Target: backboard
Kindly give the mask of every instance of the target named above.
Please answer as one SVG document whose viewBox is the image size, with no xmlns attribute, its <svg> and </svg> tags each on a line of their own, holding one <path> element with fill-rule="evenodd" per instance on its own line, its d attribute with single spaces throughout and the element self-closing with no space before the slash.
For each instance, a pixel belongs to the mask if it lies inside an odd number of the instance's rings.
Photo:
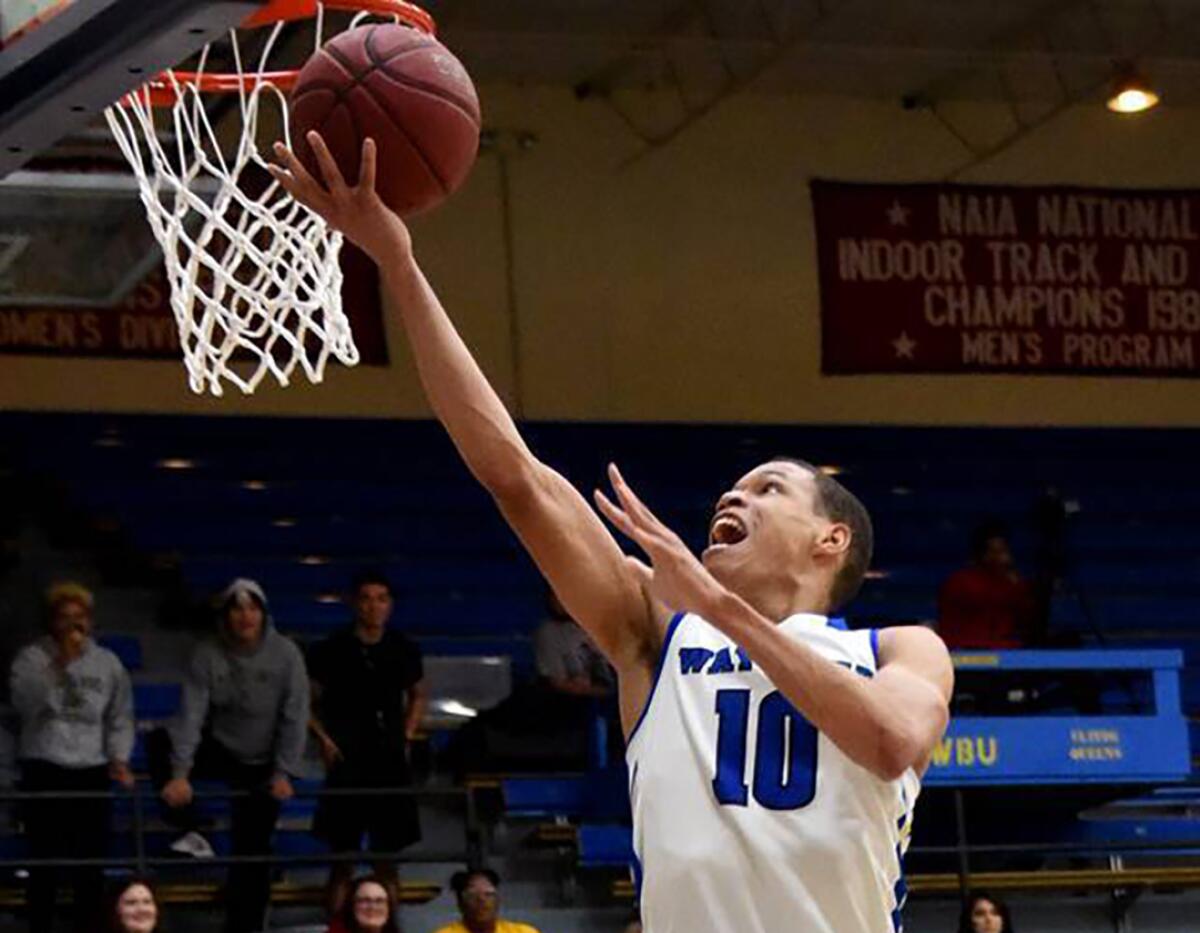
<svg viewBox="0 0 1200 933">
<path fill-rule="evenodd" d="M 65 173 L 46 171 L 18 171 L 0 183 L 0 306 L 35 305 L 46 307 L 107 307 L 117 304 L 160 263 L 158 252 L 130 178 L 113 172 Z"/>
<path fill-rule="evenodd" d="M 230 31 L 258 12 L 270 16 L 285 5 L 281 0 L 0 0 L 0 245 L 0 353 L 152 357 L 177 355 L 180 345 L 162 254 L 147 219 L 143 195 L 103 116 L 104 109 L 163 70 L 184 64 L 211 41 L 228 41 Z M 343 295 L 354 331 L 362 336 L 364 363 L 385 363 L 387 358 L 373 264 L 350 251 L 344 258 L 347 276 Z M 168 118 L 154 133 L 170 153 L 174 151 L 172 123 Z M 210 180 L 198 180 L 189 189 L 211 204 L 216 191 Z M 304 40 L 306 24 L 283 16 L 294 39 Z M 295 46 L 303 62 L 304 41 Z"/>
<path fill-rule="evenodd" d="M 262 0 L 0 0 L 0 307 L 98 308 L 115 306 L 158 268 L 160 258 L 133 180 L 106 131 L 97 120 L 103 108 L 152 75 L 185 59 L 206 41 L 225 32 L 264 5 Z"/>
<path fill-rule="evenodd" d="M 0 178 L 10 174 L 59 139 L 87 125 L 109 105 L 153 75 L 180 62 L 206 42 L 219 36 L 265 4 L 265 0 L 74 0 L 58 7 L 41 0 L 5 0 L 5 30 L 12 23 L 12 37 L 0 50 Z M 53 15 L 39 21 L 38 17 L 53 9 Z"/>
<path fill-rule="evenodd" d="M 74 0 L 0 0 L 0 46 L 14 41 L 22 35 L 38 26 L 43 22 L 70 4 Z"/>
</svg>

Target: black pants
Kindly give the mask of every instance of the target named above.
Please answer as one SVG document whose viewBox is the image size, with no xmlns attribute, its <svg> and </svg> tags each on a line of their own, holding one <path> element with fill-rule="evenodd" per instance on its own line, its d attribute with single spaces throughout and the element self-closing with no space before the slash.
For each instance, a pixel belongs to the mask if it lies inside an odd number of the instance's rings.
<svg viewBox="0 0 1200 933">
<path fill-rule="evenodd" d="M 248 791 L 251 795 L 235 797 L 231 802 L 232 855 L 271 855 L 271 843 L 281 804 L 269 794 L 269 784 L 275 770 L 272 763 L 250 764 L 239 761 L 221 744 L 206 735 L 197 751 L 190 777 L 192 781 L 223 781 L 234 791 Z M 255 933 L 263 929 L 270 896 L 271 866 L 267 863 L 232 865 L 227 880 L 225 933 Z M 166 729 L 158 729 L 148 737 L 147 750 L 152 781 L 159 790 L 171 777 L 171 741 Z M 182 832 L 198 829 L 201 822 L 195 802 L 189 805 L 164 811 L 164 820 Z"/>
<path fill-rule="evenodd" d="M 106 799 L 26 801 L 21 810 L 31 857 L 35 859 L 75 859 L 102 858 L 108 854 L 111 826 L 111 800 Z M 69 868 L 32 868 L 29 875 L 28 896 L 29 930 L 33 933 L 49 933 L 53 927 L 57 889 L 61 880 L 70 879 L 74 895 L 74 929 L 79 933 L 93 933 L 103 916 L 103 874 L 100 866 Z M 106 767 L 66 768 L 42 760 L 26 760 L 21 763 L 21 790 L 28 792 L 69 791 L 108 792 L 112 786 Z"/>
<path fill-rule="evenodd" d="M 320 798 L 312 830 L 336 852 L 360 851 L 366 836 L 368 849 L 379 852 L 398 852 L 420 840 L 421 834 L 416 801 L 412 796 L 375 796 L 324 795 Z M 349 756 L 328 770 L 325 784 L 327 788 L 340 790 L 357 788 L 382 789 L 411 787 L 411 772 L 403 755 L 389 757 Z"/>
</svg>

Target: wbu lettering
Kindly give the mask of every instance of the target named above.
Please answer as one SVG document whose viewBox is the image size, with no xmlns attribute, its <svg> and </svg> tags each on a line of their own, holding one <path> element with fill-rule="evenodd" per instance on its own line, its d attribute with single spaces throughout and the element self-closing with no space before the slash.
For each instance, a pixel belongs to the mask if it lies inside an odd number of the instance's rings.
<svg viewBox="0 0 1200 933">
<path fill-rule="evenodd" d="M 753 670 L 753 663 L 742 648 L 724 648 L 715 652 L 707 648 L 681 647 L 679 651 L 681 675 L 700 674 L 715 675 L 749 671 Z"/>
<path fill-rule="evenodd" d="M 994 767 L 997 761 L 999 749 L 997 739 L 991 736 L 970 736 L 950 737 L 943 737 L 933 751 L 932 764 L 936 767 L 956 766 L 961 767 Z"/>
</svg>

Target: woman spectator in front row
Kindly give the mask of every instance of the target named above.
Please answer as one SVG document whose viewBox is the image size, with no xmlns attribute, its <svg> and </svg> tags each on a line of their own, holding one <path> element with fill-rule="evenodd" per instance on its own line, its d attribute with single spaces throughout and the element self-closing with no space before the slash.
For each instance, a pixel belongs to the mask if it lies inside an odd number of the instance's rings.
<svg viewBox="0 0 1200 933">
<path fill-rule="evenodd" d="M 155 888 L 149 880 L 136 876 L 126 880 L 115 890 L 110 911 L 108 930 L 112 933 L 163 933 Z"/>
<path fill-rule="evenodd" d="M 967 900 L 962 911 L 957 933 L 1015 933 L 1008 906 L 1002 901 L 984 891 L 976 891 Z"/>
<path fill-rule="evenodd" d="M 341 908 L 329 926 L 328 933 L 400 933 L 393 887 L 385 876 L 367 875 L 354 882 Z"/>
</svg>

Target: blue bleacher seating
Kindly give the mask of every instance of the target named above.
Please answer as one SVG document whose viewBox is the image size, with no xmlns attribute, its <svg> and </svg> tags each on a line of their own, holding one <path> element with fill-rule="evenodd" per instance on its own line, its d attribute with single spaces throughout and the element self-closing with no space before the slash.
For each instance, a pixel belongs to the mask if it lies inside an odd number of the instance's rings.
<svg viewBox="0 0 1200 933">
<path fill-rule="evenodd" d="M 580 827 L 578 837 L 579 856 L 580 866 L 588 868 L 625 868 L 631 866 L 635 860 L 631 833 L 628 827 L 611 825 L 586 824 Z"/>
<path fill-rule="evenodd" d="M 108 633 L 102 633 L 97 638 L 98 643 L 116 654 L 126 669 L 131 673 L 135 673 L 141 670 L 143 661 L 141 640 L 136 636 Z"/>
<path fill-rule="evenodd" d="M 366 564 L 383 565 L 401 590 L 400 623 L 416 635 L 439 639 L 494 638 L 514 644 L 540 617 L 543 585 L 486 494 L 469 476 L 441 427 L 434 422 L 33 414 L 7 413 L 6 436 L 23 440 L 14 455 L 16 467 L 57 476 L 82 507 L 115 520 L 136 548 L 173 555 L 198 601 L 235 575 L 250 574 L 264 582 L 282 627 L 311 640 L 345 621 L 346 609 L 336 601 L 354 570 Z M 934 618 L 938 583 L 963 562 L 967 533 L 981 515 L 1000 515 L 1010 523 L 1019 562 L 1029 568 L 1035 543 L 1030 516 L 1035 498 L 1051 486 L 1072 506 L 1064 528 L 1069 564 L 1064 592 L 1054 603 L 1054 626 L 1087 641 L 1145 636 L 1185 638 L 1200 618 L 1200 493 L 1192 480 L 1200 463 L 1200 432 L 1183 430 L 980 429 L 535 423 L 524 426 L 532 447 L 586 491 L 604 481 L 604 465 L 616 459 L 642 493 L 694 546 L 702 542 L 713 501 L 744 469 L 777 453 L 797 453 L 815 463 L 836 463 L 873 512 L 877 531 L 876 567 L 881 571 L 847 612 L 852 622 Z M 155 465 L 164 457 L 193 459 L 194 469 L 168 470 Z M 1198 690 L 1185 675 L 1185 698 L 1194 709 Z"/>
<path fill-rule="evenodd" d="M 181 700 L 181 684 L 165 682 L 163 683 L 135 683 L 133 687 L 135 715 L 139 721 L 160 721 L 168 719 L 178 711 Z"/>
</svg>

